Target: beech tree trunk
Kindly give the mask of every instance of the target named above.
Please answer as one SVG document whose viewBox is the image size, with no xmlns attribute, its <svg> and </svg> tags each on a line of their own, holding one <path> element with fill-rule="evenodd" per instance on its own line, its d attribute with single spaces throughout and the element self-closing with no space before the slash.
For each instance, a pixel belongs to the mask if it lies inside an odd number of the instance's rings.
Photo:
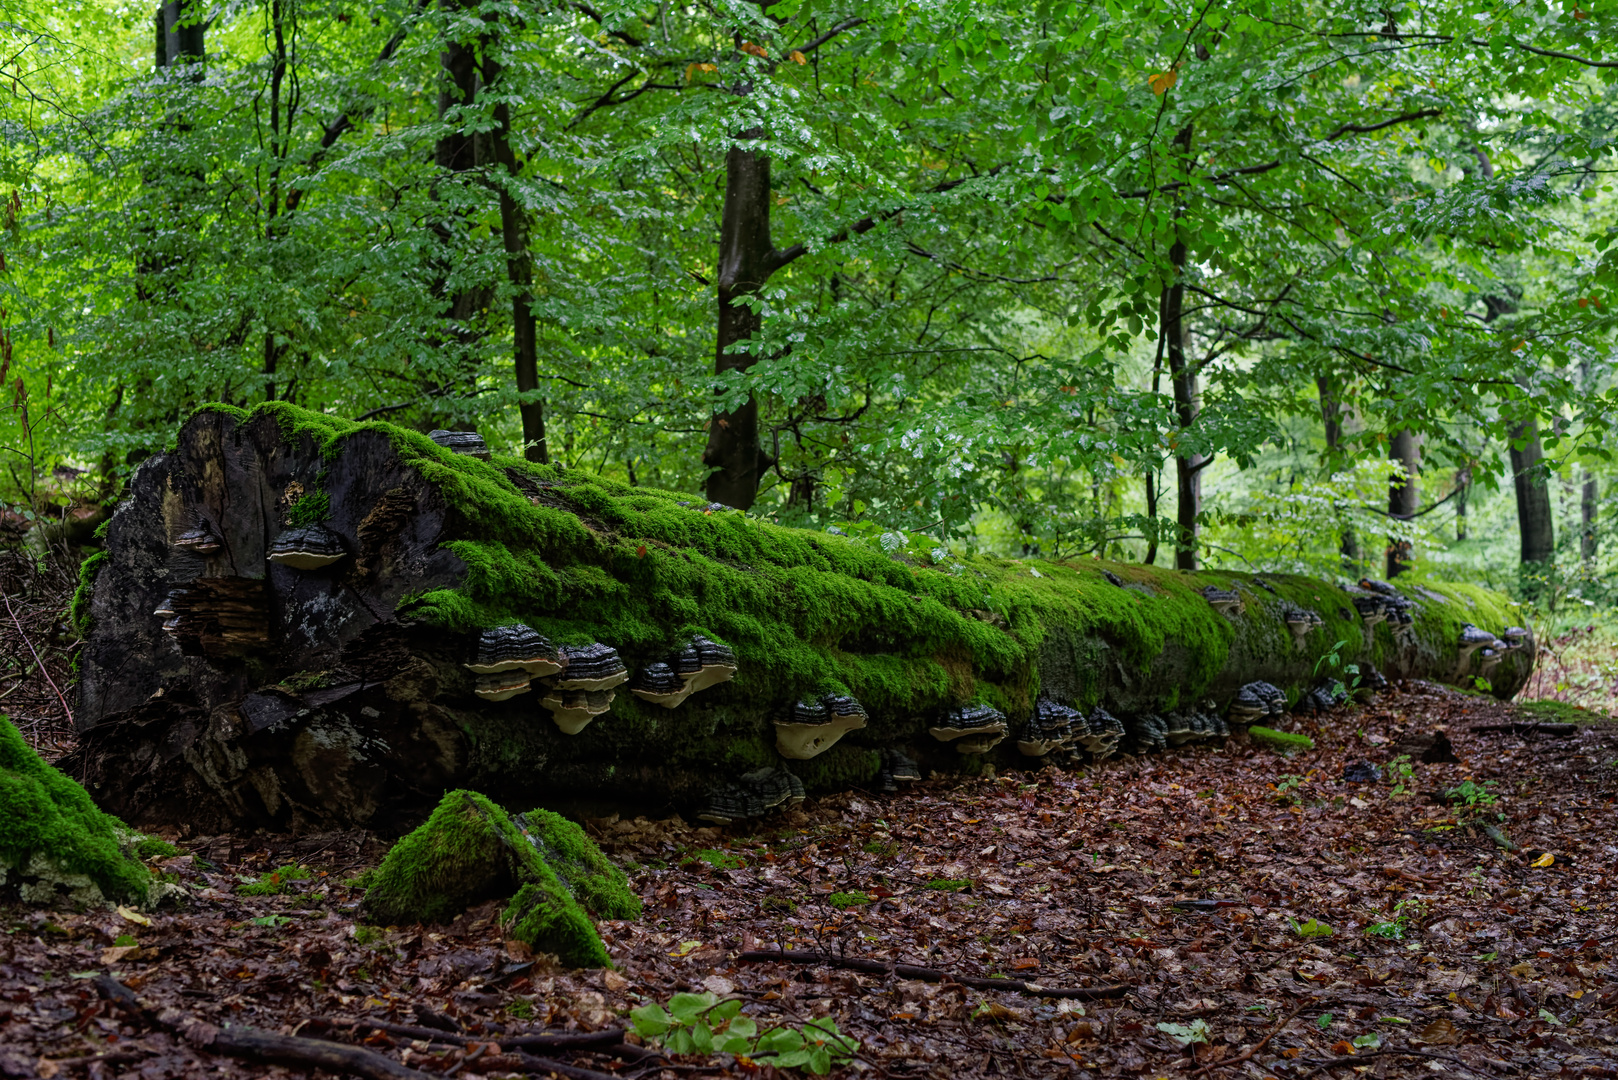
<svg viewBox="0 0 1618 1080">
<path fill-rule="evenodd" d="M 1186 258 L 1186 246 L 1177 240 L 1169 251 L 1176 278 L 1164 291 L 1161 300 L 1161 328 L 1171 380 L 1177 424 L 1182 433 L 1191 428 L 1201 407 L 1196 367 L 1186 353 L 1189 329 L 1184 317 L 1184 284 L 1181 278 Z M 1176 454 L 1177 513 L 1175 568 L 1194 572 L 1199 568 L 1198 535 L 1201 504 L 1201 472 L 1209 460 L 1196 453 Z M 1189 164 L 1194 127 L 1188 123 L 1176 136 L 1175 145 L 1179 156 Z"/>
<path fill-rule="evenodd" d="M 1510 455 L 1520 536 L 1520 554 L 1523 565 L 1547 563 L 1554 559 L 1554 525 L 1549 487 L 1542 473 L 1543 454 L 1536 420 L 1531 419 L 1513 428 Z"/>
<path fill-rule="evenodd" d="M 729 351 L 735 346 L 750 341 L 761 326 L 761 319 L 750 303 L 777 266 L 778 256 L 770 235 L 770 158 L 762 151 L 733 146 L 726 157 L 726 186 L 721 225 L 717 288 L 716 374 L 749 369 L 758 359 L 753 353 Z M 716 470 L 707 479 L 706 494 L 711 501 L 745 510 L 752 506 L 769 459 L 760 446 L 757 402 L 751 395 L 735 410 L 712 415 L 702 463 Z M 743 132 L 741 139 L 760 140 L 762 130 Z"/>
<path fill-rule="evenodd" d="M 1388 513 L 1391 518 L 1406 521 L 1413 520 L 1419 508 L 1420 498 L 1418 479 L 1420 466 L 1420 448 L 1418 439 L 1414 432 L 1405 429 L 1395 433 L 1390 441 L 1390 458 L 1404 466 L 1405 476 L 1395 478 L 1390 484 Z M 1386 576 L 1391 580 L 1410 568 L 1412 556 L 1411 547 L 1408 541 L 1390 540 L 1387 551 Z"/>
<path fill-rule="evenodd" d="M 1581 488 L 1581 559 L 1587 562 L 1594 560 L 1598 552 L 1597 525 L 1597 509 L 1599 501 L 1599 483 L 1593 472 L 1586 470 Z"/>
<path fill-rule="evenodd" d="M 411 431 L 379 424 L 354 425 L 278 402 L 247 413 L 218 407 L 195 415 L 172 450 L 139 467 L 73 607 L 89 623 L 79 682 L 81 747 L 62 767 L 129 823 L 208 829 L 367 827 L 396 833 L 414 826 L 448 788 L 471 787 L 508 806 L 681 808 L 750 805 L 735 785 L 775 796 L 875 783 L 903 757 L 935 771 L 1085 762 L 1080 750 L 1050 751 L 1027 738 L 1040 715 L 1090 716 L 1099 706 L 1121 721 L 1122 750 L 1136 752 L 1177 717 L 1217 715 L 1245 683 L 1265 679 L 1296 696 L 1315 685 L 1319 658 L 1341 640 L 1346 659 L 1398 676 L 1459 680 L 1485 673 L 1499 696 L 1515 694 L 1533 667 L 1532 638 L 1507 632 L 1513 609 L 1487 589 L 1423 584 L 1397 600 L 1409 622 L 1362 621 L 1358 605 L 1382 603 L 1319 580 L 1282 575 L 1200 574 L 1097 561 L 1024 563 L 972 558 L 967 575 L 932 566 L 925 551 L 890 553 L 854 538 L 768 525 L 668 494 L 497 454 L 491 462 L 456 454 Z M 509 683 L 473 672 L 484 631 L 522 622 L 557 647 Z M 1465 622 L 1516 644 L 1488 660 L 1460 648 Z M 670 693 L 676 655 L 702 656 L 685 693 Z M 552 679 L 588 682 L 574 707 Z"/>
<path fill-rule="evenodd" d="M 1327 471 L 1336 468 L 1344 427 L 1345 406 L 1338 400 L 1329 376 L 1317 376 L 1316 383 L 1321 406 L 1324 432 L 1327 450 Z M 1360 558 L 1358 542 L 1353 529 L 1344 529 L 1340 539 L 1340 553 L 1345 563 L 1357 564 Z"/>
</svg>

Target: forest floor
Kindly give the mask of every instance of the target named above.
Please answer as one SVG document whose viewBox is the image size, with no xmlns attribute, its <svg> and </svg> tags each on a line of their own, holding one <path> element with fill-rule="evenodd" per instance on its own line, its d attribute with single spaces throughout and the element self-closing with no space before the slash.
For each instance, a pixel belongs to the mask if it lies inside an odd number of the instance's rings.
<svg viewBox="0 0 1618 1080">
<path fill-rule="evenodd" d="M 754 828 L 696 828 L 677 820 L 599 820 L 588 825 L 646 901 L 642 919 L 603 925 L 617 971 L 567 971 L 504 941 L 492 904 L 443 927 L 367 927 L 356 919 L 361 892 L 345 883 L 380 859 L 384 847 L 363 834 L 194 838 L 160 867 L 184 885 L 185 897 L 141 923 L 116 913 L 0 909 L 0 1076 L 142 1077 L 323 1075 L 215 1053 L 217 1032 L 229 1024 L 362 1044 L 419 1075 L 506 1076 L 537 1067 L 489 1044 L 527 1031 L 594 1031 L 627 1025 L 629 1009 L 688 990 L 740 997 L 760 1025 L 831 1016 L 860 1046 L 846 1072 L 885 1077 L 1193 1076 L 1205 1077 L 1618 1076 L 1618 723 L 1547 726 L 1542 712 L 1416 683 L 1369 705 L 1297 723 L 1317 747 L 1286 758 L 1244 740 L 1114 760 L 1073 772 L 1046 769 L 981 779 L 920 781 L 896 797 L 857 792 L 819 798 Z M 719 1055 L 672 1057 L 554 1051 L 574 1076 L 770 1076 L 768 1063 Z M 932 982 L 829 965 L 746 961 L 742 952 L 780 948 L 941 968 L 951 978 Z M 1438 724 L 1446 728 L 1459 763 L 1397 761 Z M 142 1008 L 123 1012 L 97 992 L 95 977 L 109 974 L 138 994 Z M 281 895 L 247 896 L 243 890 L 292 864 L 305 869 L 270 879 Z M 1034 982 L 1027 992 L 967 985 L 960 978 Z M 1363 761 L 1380 766 L 1380 779 L 1345 781 Z M 1503 829 L 1516 851 L 1493 843 L 1482 825 Z M 1092 988 L 1092 999 L 1049 996 L 1064 988 Z M 375 1022 L 418 1028 L 384 1033 Z"/>
</svg>

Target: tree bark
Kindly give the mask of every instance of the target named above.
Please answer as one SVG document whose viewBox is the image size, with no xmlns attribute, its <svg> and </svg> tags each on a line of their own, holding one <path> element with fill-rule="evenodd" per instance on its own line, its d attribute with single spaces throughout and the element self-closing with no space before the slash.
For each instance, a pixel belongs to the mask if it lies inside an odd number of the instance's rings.
<svg viewBox="0 0 1618 1080">
<path fill-rule="evenodd" d="M 726 190 L 722 213 L 717 288 L 716 374 L 749 369 L 758 359 L 750 352 L 730 352 L 734 346 L 750 341 L 763 322 L 750 304 L 778 264 L 770 229 L 770 159 L 764 151 L 733 146 L 726 157 Z M 715 471 L 707 478 L 706 493 L 710 501 L 748 510 L 756 499 L 760 480 L 770 461 L 759 444 L 758 404 L 751 394 L 738 409 L 712 415 L 702 463 Z M 761 140 L 763 132 L 756 129 L 741 134 L 743 140 Z"/>
<path fill-rule="evenodd" d="M 1182 435 L 1193 426 L 1200 407 L 1197 371 L 1186 352 L 1189 330 L 1184 318 L 1184 284 L 1182 278 L 1186 256 L 1185 244 L 1177 240 L 1169 252 L 1176 279 L 1163 291 L 1160 303 L 1161 333 L 1170 374 L 1177 424 Z M 1201 471 L 1209 461 L 1197 453 L 1176 453 L 1177 511 L 1175 568 L 1195 572 L 1199 567 L 1198 545 L 1201 502 Z M 1189 166 L 1194 127 L 1187 123 L 1173 140 L 1179 157 Z"/>
<path fill-rule="evenodd" d="M 1344 429 L 1343 416 L 1346 407 L 1338 400 L 1330 376 L 1322 375 L 1317 377 L 1316 383 L 1320 401 L 1327 452 L 1327 471 L 1335 469 Z M 1351 528 L 1343 531 L 1340 538 L 1340 554 L 1346 564 L 1358 564 L 1360 556 L 1356 535 Z"/>
<path fill-rule="evenodd" d="M 495 129 L 490 135 L 494 159 L 506 173 L 500 185 L 500 212 L 509 286 L 512 290 L 513 356 L 526 460 L 543 463 L 549 460 L 544 421 L 544 404 L 538 393 L 536 321 L 532 309 L 532 259 L 528 246 L 530 224 L 528 210 L 518 202 L 514 191 L 522 169 L 514 150 L 510 105 L 502 98 L 494 108 Z M 485 47 L 481 78 L 485 87 L 495 86 L 500 78 L 501 65 L 493 56 L 493 47 Z"/>
<path fill-rule="evenodd" d="M 1472 467 L 1466 466 L 1456 470 L 1454 483 L 1456 490 L 1455 502 L 1456 506 L 1456 538 L 1458 542 L 1468 540 L 1468 503 L 1472 481 Z"/>
<path fill-rule="evenodd" d="M 1512 469 L 1520 537 L 1520 559 L 1524 565 L 1548 563 L 1554 559 L 1554 525 L 1549 486 L 1545 482 L 1542 469 L 1543 454 L 1536 420 L 1530 419 L 1514 427 L 1511 434 L 1510 460 Z"/>
<path fill-rule="evenodd" d="M 1347 642 L 1344 658 L 1398 676 L 1452 680 L 1483 671 L 1479 656 L 1461 657 L 1457 626 L 1468 621 L 1504 636 L 1513 614 L 1503 598 L 1478 590 L 1449 595 L 1432 582 L 1409 594 L 1409 631 L 1361 623 L 1353 594 L 1327 581 L 1286 575 L 1196 575 L 1124 563 L 1028 564 L 972 560 L 970 578 L 898 561 L 854 539 L 748 521 L 643 488 L 627 496 L 584 475 L 498 454 L 490 464 L 459 457 L 402 428 L 349 424 L 277 402 L 247 414 L 210 409 L 188 421 L 173 449 L 136 470 L 75 608 L 92 622 L 81 665 L 81 750 L 61 766 L 130 824 L 174 823 L 193 828 L 409 828 L 452 787 L 472 787 L 499 801 L 556 807 L 700 805 L 712 789 L 770 768 L 821 791 L 875 781 L 885 753 L 902 752 L 928 770 L 1029 765 L 1021 734 L 1035 706 L 1031 689 L 1067 709 L 1106 708 L 1144 748 L 1152 718 L 1229 700 L 1243 684 L 1261 679 L 1298 693 L 1315 684 L 1317 658 L 1335 641 Z M 564 728 L 542 704 L 556 688 L 538 682 L 497 702 L 469 668 L 482 630 L 519 621 L 559 640 L 594 640 L 615 651 L 629 680 L 583 730 Z M 818 756 L 782 755 L 782 708 L 831 684 L 859 700 L 862 721 Z M 734 675 L 668 707 L 632 693 L 697 631 L 733 649 Z M 931 730 L 961 705 L 996 701 L 1009 738 L 967 758 Z M 1533 668 L 1532 646 L 1511 650 L 1486 673 L 1498 695 L 1514 694 Z M 1239 590 L 1241 609 L 1224 615 L 1200 590 Z M 1296 640 L 1286 616 L 1305 607 L 1323 620 Z M 335 552 L 323 566 L 276 558 L 291 550 Z M 983 605 L 986 594 L 1017 613 L 1015 625 Z"/>
<path fill-rule="evenodd" d="M 205 56 L 204 32 L 206 11 L 193 0 L 169 0 L 158 7 L 157 66 L 161 68 L 179 64 L 204 61 Z"/>
<path fill-rule="evenodd" d="M 1599 499 L 1599 483 L 1593 472 L 1586 469 L 1581 489 L 1581 560 L 1588 562 L 1593 561 L 1598 553 L 1597 522 L 1597 510 Z"/>
<path fill-rule="evenodd" d="M 1388 513 L 1391 518 L 1404 521 L 1413 520 L 1419 508 L 1420 496 L 1419 489 L 1420 449 L 1418 437 L 1408 428 L 1395 433 L 1390 441 L 1390 459 L 1404 466 L 1404 475 L 1396 478 L 1390 483 Z M 1386 576 L 1390 581 L 1410 568 L 1413 556 L 1409 541 L 1390 540 L 1386 555 Z"/>
</svg>

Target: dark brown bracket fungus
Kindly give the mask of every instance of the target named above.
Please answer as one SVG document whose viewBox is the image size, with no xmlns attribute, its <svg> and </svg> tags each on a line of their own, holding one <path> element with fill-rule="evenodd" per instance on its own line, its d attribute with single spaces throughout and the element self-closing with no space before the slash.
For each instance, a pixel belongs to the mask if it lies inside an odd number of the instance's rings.
<svg viewBox="0 0 1618 1080">
<path fill-rule="evenodd" d="M 677 707 L 693 694 L 732 679 L 737 669 L 736 657 L 730 648 L 699 634 L 691 637 L 667 663 L 653 663 L 642 671 L 630 691 L 645 700 L 670 709 Z"/>
<path fill-rule="evenodd" d="M 608 690 L 628 681 L 629 672 L 615 648 L 599 643 L 576 647 L 563 647 L 559 650 L 561 669 L 555 680 L 556 688 L 563 690 L 586 690 L 597 691 Z"/>
<path fill-rule="evenodd" d="M 222 550 L 222 543 L 207 521 L 201 521 L 196 526 L 183 532 L 173 543 L 173 547 L 202 556 L 209 556 Z"/>
<path fill-rule="evenodd" d="M 1262 681 L 1255 681 L 1242 686 L 1231 702 L 1227 714 L 1229 722 L 1246 726 L 1267 718 L 1277 718 L 1284 714 L 1286 707 L 1285 694 L 1272 684 Z"/>
<path fill-rule="evenodd" d="M 854 698 L 844 695 L 826 695 L 816 699 L 799 700 L 775 720 L 777 748 L 784 758 L 799 760 L 811 759 L 834 745 L 849 731 L 864 728 L 867 722 L 867 713 Z"/>
<path fill-rule="evenodd" d="M 1086 719 L 1087 731 L 1076 736 L 1083 749 L 1093 754 L 1100 760 L 1110 756 L 1114 753 L 1126 732 L 1124 725 L 1114 716 L 1098 706 L 1092 712 Z"/>
<path fill-rule="evenodd" d="M 1228 617 L 1239 615 L 1244 611 L 1244 604 L 1238 592 L 1234 590 L 1225 590 L 1209 585 L 1200 590 L 1201 594 L 1215 610 Z"/>
<path fill-rule="evenodd" d="M 951 744 L 961 754 L 984 754 L 1005 738 L 1007 729 L 1004 715 L 992 707 L 980 704 L 963 706 L 949 710 L 939 724 L 929 728 L 929 733 L 937 740 Z"/>
<path fill-rule="evenodd" d="M 487 461 L 490 457 L 490 452 L 483 437 L 476 432 L 435 429 L 428 433 L 428 437 L 434 442 L 454 452 Z"/>
<path fill-rule="evenodd" d="M 268 554 L 269 561 L 304 571 L 320 569 L 342 560 L 347 554 L 341 538 L 326 527 L 317 524 L 287 530 L 275 539 Z"/>
<path fill-rule="evenodd" d="M 481 675 L 476 682 L 474 691 L 477 696 L 491 702 L 501 702 L 529 691 L 531 678 L 526 671 L 520 668 L 515 668 Z"/>
<path fill-rule="evenodd" d="M 1309 609 L 1293 608 L 1285 612 L 1285 621 L 1294 638 L 1298 651 L 1306 651 L 1308 646 L 1308 635 L 1314 628 L 1324 625 L 1324 619 L 1317 613 Z"/>
<path fill-rule="evenodd" d="M 526 625 L 518 623 L 485 629 L 479 636 L 471 661 L 463 665 L 475 674 L 488 675 L 521 669 L 533 678 L 553 675 L 563 670 L 558 650 L 544 637 Z"/>
<path fill-rule="evenodd" d="M 630 689 L 632 693 L 646 701 L 671 709 L 682 703 L 689 694 L 686 683 L 681 680 L 667 663 L 653 662 L 641 671 Z"/>
<path fill-rule="evenodd" d="M 879 787 L 882 792 L 891 794 L 898 792 L 900 784 L 908 784 L 922 779 L 918 764 L 899 750 L 892 748 L 882 750 L 882 763 L 879 775 Z"/>
<path fill-rule="evenodd" d="M 1493 634 L 1470 623 L 1464 623 L 1459 634 L 1459 670 L 1464 671 L 1469 665 L 1472 653 L 1480 649 L 1494 645 L 1497 640 Z"/>
<path fill-rule="evenodd" d="M 1042 696 L 1035 703 L 1033 710 L 1018 739 L 1018 749 L 1022 754 L 1032 757 L 1044 757 L 1056 751 L 1072 749 L 1081 735 L 1087 732 L 1088 724 L 1082 712 Z"/>
<path fill-rule="evenodd" d="M 800 804 L 805 797 L 805 789 L 800 779 L 782 767 L 765 767 L 741 775 L 733 782 L 710 791 L 705 802 L 696 814 L 699 819 L 721 825 L 764 816 L 778 807 Z"/>
</svg>

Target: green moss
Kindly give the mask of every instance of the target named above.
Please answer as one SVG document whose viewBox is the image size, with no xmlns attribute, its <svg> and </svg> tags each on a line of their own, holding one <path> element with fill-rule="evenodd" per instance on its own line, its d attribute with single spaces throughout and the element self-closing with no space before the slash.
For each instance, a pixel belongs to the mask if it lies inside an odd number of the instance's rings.
<svg viewBox="0 0 1618 1080">
<path fill-rule="evenodd" d="M 135 845 L 134 854 L 141 859 L 146 860 L 157 858 L 167 858 L 180 854 L 179 848 L 163 840 L 153 837 L 145 837 Z"/>
<path fill-rule="evenodd" d="M 1289 754 L 1298 750 L 1313 749 L 1315 745 L 1311 737 L 1302 734 L 1283 732 L 1263 726 L 1252 726 L 1247 729 L 1248 735 L 1256 742 L 1278 752 Z"/>
<path fill-rule="evenodd" d="M 94 553 L 83 560 L 79 569 L 79 583 L 69 604 L 69 623 L 75 633 L 82 638 L 88 638 L 93 624 L 91 612 L 95 579 L 101 567 L 108 558 L 108 553 L 103 550 Z"/>
<path fill-rule="evenodd" d="M 313 875 L 309 870 L 293 864 L 280 867 L 256 881 L 244 884 L 236 890 L 238 895 L 261 896 L 280 895 L 288 891 L 287 886 L 293 882 L 313 879 Z"/>
<path fill-rule="evenodd" d="M 972 887 L 973 883 L 971 879 L 936 879 L 927 882 L 923 887 L 927 890 L 935 891 L 956 892 L 966 891 Z"/>
<path fill-rule="evenodd" d="M 98 895 L 114 900 L 145 902 L 151 878 L 148 870 L 123 850 L 123 844 L 137 835 L 95 806 L 86 790 L 35 755 L 8 718 L 0 717 L 0 882 L 16 872 L 45 879 L 57 877 L 87 900 Z M 83 884 L 65 879 L 69 875 L 85 877 Z"/>
<path fill-rule="evenodd" d="M 739 869 L 746 866 L 746 860 L 739 855 L 715 849 L 703 849 L 693 852 L 680 861 L 682 866 L 692 865 L 699 862 L 703 862 L 718 869 Z"/>
<path fill-rule="evenodd" d="M 513 937 L 539 950 L 556 954 L 570 966 L 611 966 L 606 951 L 585 909 L 603 918 L 635 918 L 641 907 L 620 870 L 613 866 L 575 823 L 543 809 L 520 816 L 520 826 L 497 805 L 475 792 L 456 791 L 446 795 L 426 823 L 396 843 L 377 872 L 364 900 L 371 917 L 383 923 L 446 922 L 473 904 L 513 894 L 503 916 Z"/>
<path fill-rule="evenodd" d="M 355 942 L 361 945 L 370 945 L 380 941 L 385 937 L 385 929 L 375 926 L 360 924 L 355 927 L 352 935 Z"/>
<path fill-rule="evenodd" d="M 850 745 L 845 742 L 840 742 L 829 749 L 808 760 L 790 762 L 790 768 L 802 781 L 809 792 L 840 790 L 870 782 L 879 774 L 881 766 L 880 751 Z"/>
<path fill-rule="evenodd" d="M 862 892 L 834 892 L 828 896 L 827 901 L 830 905 L 841 910 L 867 905 L 873 902 L 873 898 Z"/>
<path fill-rule="evenodd" d="M 309 491 L 299 497 L 290 507 L 287 514 L 289 524 L 293 526 L 306 526 L 324 522 L 330 515 L 330 500 L 327 491 Z"/>
<path fill-rule="evenodd" d="M 1612 719 L 1607 714 L 1553 699 L 1543 699 L 1516 703 L 1517 710 L 1531 720 L 1564 723 L 1591 723 Z"/>
</svg>

